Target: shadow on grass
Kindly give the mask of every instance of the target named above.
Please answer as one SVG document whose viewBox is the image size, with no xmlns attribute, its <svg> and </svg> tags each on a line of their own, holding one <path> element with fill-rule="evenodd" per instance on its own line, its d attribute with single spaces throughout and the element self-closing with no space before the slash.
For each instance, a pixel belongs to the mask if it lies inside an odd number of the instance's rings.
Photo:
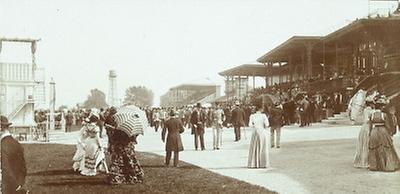
<svg viewBox="0 0 400 194">
<path fill-rule="evenodd" d="M 60 175 L 69 175 L 78 174 L 76 175 L 80 174 L 70 169 L 66 170 L 56 170 L 44 171 L 40 171 L 26 174 L 29 176 L 43 176 Z"/>
<path fill-rule="evenodd" d="M 41 186 L 80 186 L 85 185 L 83 186 L 94 185 L 109 185 L 111 184 L 107 183 L 105 178 L 101 179 L 93 179 L 91 176 L 91 179 L 68 179 L 56 181 L 47 182 L 39 184 Z"/>
<path fill-rule="evenodd" d="M 184 169 L 200 169 L 200 167 L 191 165 L 182 165 L 178 167 L 173 167 L 172 165 L 165 167 L 167 166 L 161 165 L 142 165 L 141 164 L 142 168 L 146 169 L 147 168 L 167 168 L 165 169 L 169 168 Z"/>
</svg>

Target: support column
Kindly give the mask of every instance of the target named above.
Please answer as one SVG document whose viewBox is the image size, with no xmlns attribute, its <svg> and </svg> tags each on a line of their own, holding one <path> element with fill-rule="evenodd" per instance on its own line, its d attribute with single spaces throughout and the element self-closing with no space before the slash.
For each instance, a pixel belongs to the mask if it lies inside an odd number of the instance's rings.
<svg viewBox="0 0 400 194">
<path fill-rule="evenodd" d="M 240 100 L 241 94 L 241 76 L 238 76 L 239 81 L 238 82 L 238 97 Z"/>
<path fill-rule="evenodd" d="M 301 76 L 298 76 L 302 79 L 300 80 L 304 80 L 305 74 L 304 76 L 305 72 L 305 53 L 306 55 L 305 51 L 303 51 L 301 57 L 301 68 L 302 66 L 301 71 Z"/>
<path fill-rule="evenodd" d="M 233 86 L 234 82 L 232 80 L 232 76 L 228 76 L 229 89 L 228 92 L 228 99 L 230 99 L 232 97 L 234 85 Z"/>
<path fill-rule="evenodd" d="M 273 80 L 274 74 L 271 74 L 270 77 L 270 86 L 273 86 Z M 269 66 L 272 70 L 273 64 L 273 62 L 270 62 Z"/>
<path fill-rule="evenodd" d="M 279 76 L 279 84 L 283 83 L 282 82 L 282 74 L 281 67 L 282 65 L 280 60 L 279 63 L 279 74 L 278 72 Z"/>
<path fill-rule="evenodd" d="M 335 70 L 337 74 L 339 70 L 338 55 L 338 45 L 339 44 L 335 43 Z"/>
<path fill-rule="evenodd" d="M 269 77 L 265 76 L 265 88 L 269 87 L 268 86 L 268 78 Z"/>
<path fill-rule="evenodd" d="M 249 85 L 248 80 L 249 80 L 249 76 L 246 76 L 246 95 L 247 95 L 249 91 L 247 90 L 249 90 L 248 85 Z"/>
<path fill-rule="evenodd" d="M 253 92 L 255 89 L 255 76 L 253 74 L 252 78 L 253 76 Z"/>
<path fill-rule="evenodd" d="M 37 46 L 36 41 L 32 41 L 34 42 L 31 42 L 31 46 L 32 62 L 32 78 L 35 79 L 36 62 L 36 56 L 35 58 L 36 48 Z"/>
<path fill-rule="evenodd" d="M 312 54 L 313 44 L 311 43 L 307 43 L 306 46 L 306 69 L 305 69 L 307 73 L 306 74 L 308 79 L 312 77 L 312 72 L 313 74 L 312 70 L 313 66 L 312 59 Z"/>
<path fill-rule="evenodd" d="M 286 65 L 290 65 L 287 67 L 289 67 L 290 81 L 291 82 L 293 82 L 293 76 L 294 64 L 292 63 L 293 61 L 291 53 L 290 52 L 288 59 L 288 64 Z"/>
</svg>

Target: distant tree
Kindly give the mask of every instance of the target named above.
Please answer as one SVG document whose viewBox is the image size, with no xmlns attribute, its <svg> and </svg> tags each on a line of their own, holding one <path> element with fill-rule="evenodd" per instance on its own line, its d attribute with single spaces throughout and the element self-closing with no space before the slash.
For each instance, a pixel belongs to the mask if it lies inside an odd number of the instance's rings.
<svg viewBox="0 0 400 194">
<path fill-rule="evenodd" d="M 126 90 L 125 95 L 124 104 L 133 104 L 142 107 L 148 106 L 152 106 L 153 105 L 153 101 L 154 95 L 152 91 L 143 86 L 131 86 Z"/>
<path fill-rule="evenodd" d="M 89 109 L 92 108 L 96 108 L 98 109 L 103 108 L 108 106 L 106 102 L 106 97 L 104 93 L 96 88 L 97 89 L 93 89 L 90 91 L 90 95 L 88 95 L 87 99 L 84 103 L 83 105 L 84 107 Z"/>
<path fill-rule="evenodd" d="M 66 109 L 67 109 L 69 108 L 65 105 L 61 105 L 58 109 L 58 111 L 62 111 Z"/>
</svg>

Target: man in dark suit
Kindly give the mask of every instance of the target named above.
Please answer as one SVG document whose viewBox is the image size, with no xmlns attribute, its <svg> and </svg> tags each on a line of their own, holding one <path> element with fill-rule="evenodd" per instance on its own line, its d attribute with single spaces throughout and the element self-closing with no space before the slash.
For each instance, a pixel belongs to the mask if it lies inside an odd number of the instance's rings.
<svg viewBox="0 0 400 194">
<path fill-rule="evenodd" d="M 68 111 L 66 115 L 65 116 L 66 125 L 65 132 L 71 132 L 71 128 L 73 121 L 73 116 L 71 112 L 72 111 Z"/>
<path fill-rule="evenodd" d="M 1 143 L 1 165 L 2 169 L 1 178 L 1 190 L 3 194 L 7 194 L 24 193 L 22 187 L 25 182 L 26 168 L 23 149 L 19 142 L 14 139 L 11 135 L 8 129 L 11 124 L 5 116 L 0 116 L 0 121 L 1 133 L 0 137 Z"/>
<path fill-rule="evenodd" d="M 194 132 L 194 136 L 195 140 L 194 141 L 196 151 L 198 148 L 198 142 L 200 139 L 201 149 L 201 150 L 205 150 L 204 141 L 204 130 L 206 119 L 207 116 L 206 116 L 205 112 L 201 110 L 201 104 L 199 103 L 198 102 L 191 116 L 191 123 L 193 127 Z"/>
<path fill-rule="evenodd" d="M 244 117 L 245 113 L 244 113 L 243 109 L 240 108 L 240 104 L 238 101 L 234 104 L 236 105 L 234 109 L 232 110 L 231 117 L 231 122 L 234 127 L 235 139 L 235 141 L 239 141 L 241 138 L 241 134 L 240 130 L 244 125 Z"/>
<path fill-rule="evenodd" d="M 283 124 L 283 120 L 282 119 L 283 115 L 283 111 L 279 102 L 278 102 L 274 104 L 276 105 L 271 107 L 270 107 L 268 112 L 270 116 L 270 141 L 271 147 L 272 149 L 275 145 L 277 146 L 275 147 L 280 148 L 280 144 L 281 128 Z M 275 133 L 276 135 L 276 145 L 275 143 Z"/>
<path fill-rule="evenodd" d="M 166 155 L 165 166 L 169 165 L 172 153 L 173 151 L 174 153 L 174 167 L 178 167 L 179 157 L 179 152 L 184 150 L 183 149 L 183 145 L 181 140 L 181 136 L 180 134 L 184 132 L 184 128 L 181 120 L 175 111 L 172 110 L 170 113 L 170 119 L 166 121 L 165 126 L 166 127 L 162 129 L 161 137 L 163 142 L 165 142 L 165 136 L 166 138 L 166 146 L 165 144 Z M 167 138 L 166 136 L 167 133 Z"/>
</svg>

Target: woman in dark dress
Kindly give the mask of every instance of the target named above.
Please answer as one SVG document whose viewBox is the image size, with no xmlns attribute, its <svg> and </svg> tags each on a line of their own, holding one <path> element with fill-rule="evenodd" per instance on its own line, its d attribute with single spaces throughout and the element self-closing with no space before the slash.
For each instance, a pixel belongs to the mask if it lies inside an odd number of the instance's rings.
<svg viewBox="0 0 400 194">
<path fill-rule="evenodd" d="M 376 100 L 375 105 L 375 110 L 372 111 L 371 118 L 370 134 L 369 143 L 369 149 L 368 156 L 369 170 L 374 171 L 386 171 L 384 172 L 396 171 L 400 166 L 400 162 L 397 154 L 393 145 L 392 135 L 395 133 L 393 123 L 390 116 L 386 113 L 382 111 L 384 107 L 388 102 L 385 96 L 382 95 Z"/>
<path fill-rule="evenodd" d="M 109 168 L 108 181 L 111 184 L 131 184 L 143 182 L 144 174 L 142 167 L 136 157 L 134 146 L 136 143 L 136 136 L 130 137 L 124 132 L 116 129 L 116 125 L 114 120 L 113 115 L 117 111 L 111 111 L 111 113 L 107 115 L 106 120 L 106 125 L 107 133 L 109 140 L 109 152 L 111 160 L 111 163 Z"/>
</svg>

